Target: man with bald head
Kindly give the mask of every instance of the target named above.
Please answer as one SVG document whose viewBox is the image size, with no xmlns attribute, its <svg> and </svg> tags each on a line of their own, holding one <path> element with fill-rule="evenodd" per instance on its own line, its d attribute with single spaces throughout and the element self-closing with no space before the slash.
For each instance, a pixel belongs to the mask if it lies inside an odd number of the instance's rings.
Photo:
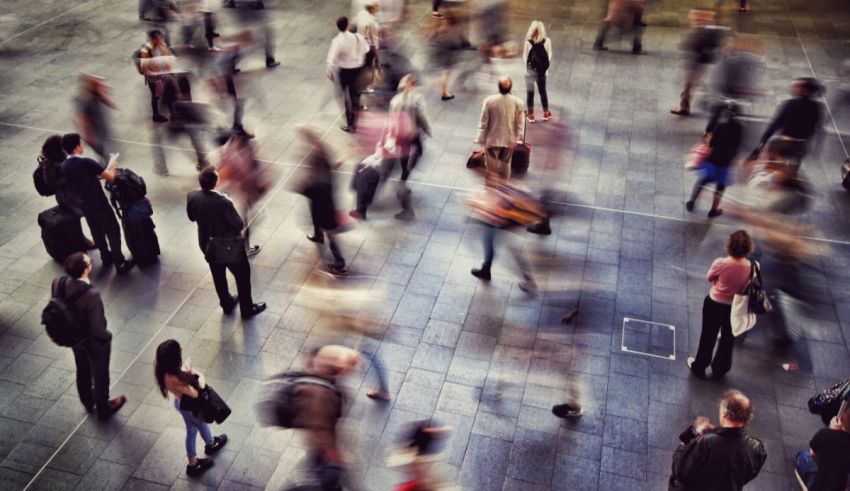
<svg viewBox="0 0 850 491">
<path fill-rule="evenodd" d="M 746 433 L 745 428 L 752 418 L 754 410 L 752 402 L 742 393 L 736 390 L 728 390 L 723 395 L 719 408 L 720 426 L 715 429 L 705 417 L 698 418 L 691 431 L 679 437 L 685 442 L 674 452 L 669 488 L 670 491 L 738 491 L 757 476 L 766 460 L 767 455 L 762 442 Z"/>
<path fill-rule="evenodd" d="M 525 105 L 521 99 L 511 94 L 512 82 L 509 77 L 500 77 L 498 84 L 499 93 L 487 97 L 484 101 L 477 135 L 475 143 L 481 146 L 485 153 L 485 162 L 488 178 L 492 178 L 496 176 L 506 179 L 510 177 L 510 164 L 514 149 L 520 137 L 524 120 Z"/>
</svg>

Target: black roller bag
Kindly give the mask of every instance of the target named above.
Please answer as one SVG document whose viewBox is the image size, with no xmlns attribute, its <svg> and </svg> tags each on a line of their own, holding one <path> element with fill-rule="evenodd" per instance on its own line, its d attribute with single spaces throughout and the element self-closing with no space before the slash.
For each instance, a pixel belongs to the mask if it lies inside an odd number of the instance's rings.
<svg viewBox="0 0 850 491">
<path fill-rule="evenodd" d="M 526 116 L 523 117 L 524 125 L 521 140 L 515 147 L 511 159 L 511 172 L 512 176 L 521 177 L 525 175 L 529 167 L 531 146 L 526 141 L 526 136 L 527 122 Z"/>
<path fill-rule="evenodd" d="M 38 216 L 38 223 L 41 229 L 41 235 L 46 250 L 53 259 L 61 263 L 72 253 L 86 250 L 86 242 L 82 230 L 79 217 L 72 213 L 56 206 L 42 212 Z"/>
<path fill-rule="evenodd" d="M 154 222 L 151 218 L 153 211 L 149 200 L 145 197 L 146 191 L 146 186 L 143 179 L 132 171 L 128 169 L 121 168 L 116 171 L 116 178 L 105 186 L 110 193 L 110 200 L 121 222 L 126 242 L 136 264 L 140 266 L 146 266 L 157 262 L 160 250 Z"/>
</svg>

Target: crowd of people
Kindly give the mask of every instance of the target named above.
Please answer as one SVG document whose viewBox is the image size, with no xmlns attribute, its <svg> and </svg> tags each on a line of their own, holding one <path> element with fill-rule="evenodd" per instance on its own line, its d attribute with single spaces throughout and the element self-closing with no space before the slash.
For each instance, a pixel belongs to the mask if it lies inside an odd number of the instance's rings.
<svg viewBox="0 0 850 491">
<path fill-rule="evenodd" d="M 551 170 L 549 166 L 535 166 L 525 137 L 529 123 L 561 132 L 566 115 L 553 112 L 546 85 L 554 59 L 553 44 L 542 21 L 533 20 L 519 46 L 509 33 L 506 1 L 435 1 L 422 26 L 423 40 L 430 46 L 431 70 L 415 70 L 399 49 L 399 31 L 410 12 L 404 1 L 355 0 L 351 16 L 339 16 L 326 58 L 327 78 L 335 84 L 344 109 L 343 131 L 353 134 L 359 154 L 352 178 L 355 208 L 341 214 L 337 169 L 342 165 L 317 128 L 304 124 L 296 131 L 309 150 L 293 190 L 308 199 L 312 228 L 306 239 L 331 251 L 324 271 L 336 279 L 349 274 L 349 265 L 337 236 L 358 221 L 369 220 L 368 210 L 384 185 L 393 180 L 401 210 L 393 217 L 401 221 L 416 220 L 409 178 L 423 157 L 433 127 L 423 92 L 431 75 L 440 87 L 440 104 L 456 99 L 451 75 L 465 57 L 472 63 L 453 81 L 459 89 L 471 71 L 486 75 L 492 93 L 484 97 L 468 167 L 480 175 L 481 189 L 466 200 L 473 218 L 483 225 L 484 260 L 470 275 L 490 283 L 497 239 L 507 241 L 520 273 L 519 288 L 529 296 L 538 293 L 531 262 L 515 242 L 525 233 L 551 235 L 550 220 L 555 210 L 549 175 L 535 175 L 541 184 L 533 190 L 517 178 Z M 801 336 L 788 319 L 813 307 L 813 252 L 787 233 L 812 201 L 802 168 L 824 119 L 821 84 L 814 78 L 799 77 L 749 156 L 739 159 L 747 127 L 741 118 L 757 90 L 760 44 L 752 37 L 732 35 L 717 23 L 716 10 L 693 10 L 688 17 L 693 28 L 685 43 L 684 86 L 674 116 L 692 116 L 700 82 L 712 73 L 711 92 L 703 97 L 709 120 L 688 164 L 699 174 L 684 208 L 693 211 L 705 186 L 715 185 L 709 219 L 725 213 L 720 204 L 735 175 L 744 194 L 725 209 L 744 224 L 726 240 L 726 256 L 713 261 L 705 278 L 712 286 L 704 301 L 697 353 L 685 363 L 695 377 L 721 379 L 732 370 L 734 345 L 756 318 L 769 324 L 780 346 L 794 345 Z M 237 310 L 245 321 L 263 313 L 267 306 L 252 297 L 251 260 L 262 249 L 248 240 L 253 211 L 273 187 L 249 129 L 243 125 L 246 98 L 238 64 L 256 46 L 264 52 L 266 69 L 277 68 L 269 10 L 261 0 L 226 2 L 241 22 L 233 34 L 221 23 L 211 0 L 140 0 L 138 18 L 152 24 L 144 44 L 131 56 L 149 91 L 154 142 L 153 171 L 168 176 L 162 139 L 187 134 L 197 155 L 198 189 L 187 193 L 186 215 L 197 227 L 199 248 L 208 264 L 223 315 Z M 44 321 L 53 340 L 74 350 L 79 397 L 86 410 L 105 420 L 121 409 L 127 397 L 109 398 L 110 336 L 100 292 L 88 280 L 95 263 L 87 251 L 97 249 L 100 266 L 124 274 L 159 254 L 143 179 L 120 164 L 109 112 L 118 109 L 103 78 L 85 74 L 75 103 L 78 132 L 51 136 L 44 142 L 34 178 L 39 194 L 55 196 L 58 206 L 40 218 L 46 248 L 67 273 L 53 282 Z M 366 395 L 378 402 L 393 398 L 378 354 L 338 345 L 325 345 L 310 351 L 298 372 L 287 372 L 265 390 L 265 424 L 306 431 L 310 486 L 297 489 L 343 490 L 348 478 L 337 434 L 346 396 L 340 380 L 368 358 L 379 384 Z M 682 436 L 673 457 L 670 490 L 737 490 L 756 477 L 768 457 L 764 445 L 744 429 L 757 413 L 753 401 L 737 390 L 728 390 L 720 401 L 718 427 L 701 416 Z M 226 419 L 229 409 L 184 357 L 181 345 L 171 338 L 157 346 L 153 375 L 161 396 L 172 399 L 186 426 L 186 474 L 196 478 L 214 465 L 212 458 L 198 458 L 196 439 L 200 433 L 209 457 L 227 445 L 227 435 L 214 435 L 209 423 Z M 820 412 L 827 424 L 793 460 L 798 477 L 811 491 L 844 490 L 850 470 L 850 411 L 846 411 L 850 382 L 830 392 L 839 405 Z M 405 468 L 411 477 L 398 490 L 448 489 L 429 464 L 448 428 L 432 420 L 416 423 L 392 460 Z M 632 53 L 643 54 L 644 0 L 612 0 L 592 48 L 603 51 L 611 27 L 633 32 Z M 503 62 L 523 65 L 526 99 L 513 95 L 513 80 L 498 70 Z M 369 319 L 340 313 L 335 318 L 343 332 L 367 335 Z M 580 401 L 570 400 L 551 408 L 557 418 L 580 418 Z M 192 85 L 204 76 L 217 98 L 213 104 L 198 101 Z M 798 369 L 805 356 L 782 353 L 784 370 Z M 208 116 L 214 104 L 233 118 L 219 125 Z M 481 26 L 478 46 L 470 43 L 469 28 L 473 21 Z M 196 60 L 197 72 L 179 69 L 181 58 Z M 169 26 L 179 24 L 181 43 L 172 43 Z M 192 44 L 202 25 L 205 49 Z M 227 270 L 235 277 L 236 295 L 229 292 Z M 577 308 L 565 312 L 564 325 L 579 313 Z M 122 231 L 133 258 L 123 256 Z M 84 218 L 93 239 L 86 238 L 80 222 Z M 740 13 L 750 13 L 749 4 L 741 0 Z M 97 158 L 84 157 L 87 146 Z M 534 113 L 538 95 L 542 113 Z M 62 329 L 76 334 L 62 339 Z"/>
</svg>

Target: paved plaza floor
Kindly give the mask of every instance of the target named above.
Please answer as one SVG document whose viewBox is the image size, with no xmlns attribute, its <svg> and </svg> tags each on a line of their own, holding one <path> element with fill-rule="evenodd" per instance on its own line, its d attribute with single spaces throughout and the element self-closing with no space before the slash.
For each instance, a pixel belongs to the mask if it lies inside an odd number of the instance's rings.
<svg viewBox="0 0 850 491">
<path fill-rule="evenodd" d="M 803 329 L 797 373 L 785 373 L 763 326 L 736 344 L 734 368 L 722 382 L 691 377 L 684 362 L 696 350 L 707 283 L 701 277 L 712 260 L 723 254 L 723 240 L 740 223 L 728 216 L 706 221 L 707 196 L 692 215 L 683 206 L 695 178 L 682 167 L 683 154 L 702 136 L 706 114 L 681 119 L 668 113 L 678 101 L 682 75 L 681 44 L 694 0 L 656 0 L 649 4 L 643 56 L 632 56 L 628 40 L 613 33 L 606 53 L 591 48 L 605 5 L 599 0 L 511 0 L 510 27 L 519 43 L 531 19 L 544 20 L 555 48 L 548 84 L 556 121 L 532 125 L 529 186 L 554 185 L 559 206 L 551 237 L 516 236 L 534 262 L 540 292 L 533 296 L 520 291 L 508 251 L 499 247 L 490 285 L 468 274 L 482 260 L 481 227 L 469 218 L 463 197 L 480 186 L 480 177 L 463 167 L 474 137 L 482 98 L 496 89 L 484 74 L 473 74 L 451 102 L 442 102 L 433 76 L 423 86 L 434 128 L 411 184 L 417 219 L 399 223 L 394 192 L 384 189 L 365 221 L 339 237 L 353 276 L 329 281 L 316 247 L 304 237 L 309 229 L 306 200 L 292 191 L 305 150 L 295 135 L 296 124 L 310 122 L 324 132 L 324 140 L 348 160 L 336 176 L 340 207 L 351 206 L 352 139 L 338 128 L 342 119 L 323 65 L 336 18 L 351 11 L 346 0 L 268 0 L 280 67 L 266 72 L 261 51 L 249 54 L 240 64 L 255 88 L 244 118 L 277 179 L 251 232 L 263 251 L 251 260 L 254 298 L 268 303 L 268 310 L 250 321 L 222 314 L 185 205 L 185 194 L 197 186 L 193 157 L 186 137 L 165 141 L 170 177 L 153 174 L 149 94 L 130 59 L 148 27 L 136 19 L 136 2 L 128 0 L 3 0 L 0 13 L 0 489 L 282 488 L 294 478 L 304 455 L 304 439 L 294 432 L 258 427 L 251 406 L 263 378 L 302 365 L 304 352 L 332 341 L 379 353 L 388 369 L 392 401 L 382 406 L 365 397 L 375 380 L 369 360 L 343 382 L 349 396 L 340 430 L 345 457 L 360 489 L 388 490 L 405 478 L 385 460 L 407 422 L 433 417 L 453 428 L 441 470 L 468 490 L 665 489 L 678 434 L 699 414 L 716 418 L 718 397 L 729 386 L 743 390 L 757 406 L 749 432 L 764 441 L 769 459 L 749 490 L 792 490 L 792 459 L 821 425 L 805 406 L 812 393 L 850 375 L 850 194 L 841 188 L 839 168 L 845 156 L 834 126 L 850 131 L 837 67 L 850 53 L 850 14 L 844 1 L 754 0 L 752 13 L 739 15 L 733 1 L 724 6 L 724 20 L 734 32 L 757 35 L 765 44 L 764 94 L 750 107 L 745 148 L 750 149 L 795 77 L 817 75 L 824 81 L 834 121 L 827 117 L 825 137 L 803 166 L 816 194 L 802 221 L 811 224 L 806 240 L 818 250 L 825 295 L 806 317 L 791 320 Z M 106 77 L 119 108 L 112 114 L 122 162 L 146 178 L 162 252 L 160 264 L 118 277 L 94 255 L 94 284 L 102 293 L 113 338 L 111 366 L 112 394 L 127 394 L 128 404 L 106 424 L 87 416 L 76 395 L 73 353 L 51 343 L 39 321 L 51 280 L 62 272 L 43 249 L 35 216 L 54 202 L 35 193 L 30 176 L 45 137 L 74 130 L 72 102 L 81 71 Z M 211 471 L 196 481 L 185 476 L 184 422 L 155 387 L 152 366 L 156 344 L 170 337 L 180 341 L 193 364 L 231 405 L 234 414 L 218 429 L 231 437 Z M 362 307 L 383 337 L 365 342 L 338 334 L 301 287 L 307 283 L 370 291 Z M 412 0 L 409 20 L 400 33 L 403 51 L 420 69 L 427 66 L 428 53 L 419 26 L 429 17 L 430 1 Z M 658 323 L 652 357 L 639 352 L 645 323 L 630 321 L 627 341 L 622 337 L 626 318 Z M 553 417 L 550 407 L 565 401 L 579 402 L 585 414 L 573 422 Z M 521 61 L 498 64 L 514 78 L 517 95 L 524 95 Z M 232 11 L 221 11 L 221 30 L 224 35 L 239 29 Z M 573 324 L 562 326 L 560 316 L 577 305 L 581 310 Z M 561 163 L 541 178 L 544 164 Z M 201 86 L 195 98 L 209 98 Z"/>
</svg>

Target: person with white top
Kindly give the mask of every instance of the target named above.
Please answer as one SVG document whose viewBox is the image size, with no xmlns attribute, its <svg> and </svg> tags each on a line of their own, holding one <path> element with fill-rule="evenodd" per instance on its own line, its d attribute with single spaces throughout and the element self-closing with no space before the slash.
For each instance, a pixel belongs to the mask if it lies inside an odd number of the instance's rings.
<svg viewBox="0 0 850 491">
<path fill-rule="evenodd" d="M 349 24 L 348 18 L 343 16 L 337 19 L 336 24 L 339 32 L 331 43 L 327 58 L 327 77 L 333 82 L 338 80 L 342 94 L 346 115 L 346 124 L 340 128 L 344 131 L 351 132 L 356 132 L 356 120 L 360 105 L 359 101 L 360 95 L 357 79 L 363 67 L 366 54 L 370 48 L 365 38 L 360 33 L 353 33 L 348 30 Z"/>
<path fill-rule="evenodd" d="M 546 75 L 552 59 L 552 41 L 547 37 L 544 24 L 540 21 L 534 20 L 529 28 L 523 50 L 523 57 L 526 67 L 526 74 L 525 78 L 527 94 L 527 120 L 531 123 L 535 123 L 534 108 L 534 87 L 535 81 L 539 90 L 541 102 L 543 109 L 543 121 L 547 121 L 552 117 L 548 107 L 548 96 L 546 88 Z"/>
</svg>

